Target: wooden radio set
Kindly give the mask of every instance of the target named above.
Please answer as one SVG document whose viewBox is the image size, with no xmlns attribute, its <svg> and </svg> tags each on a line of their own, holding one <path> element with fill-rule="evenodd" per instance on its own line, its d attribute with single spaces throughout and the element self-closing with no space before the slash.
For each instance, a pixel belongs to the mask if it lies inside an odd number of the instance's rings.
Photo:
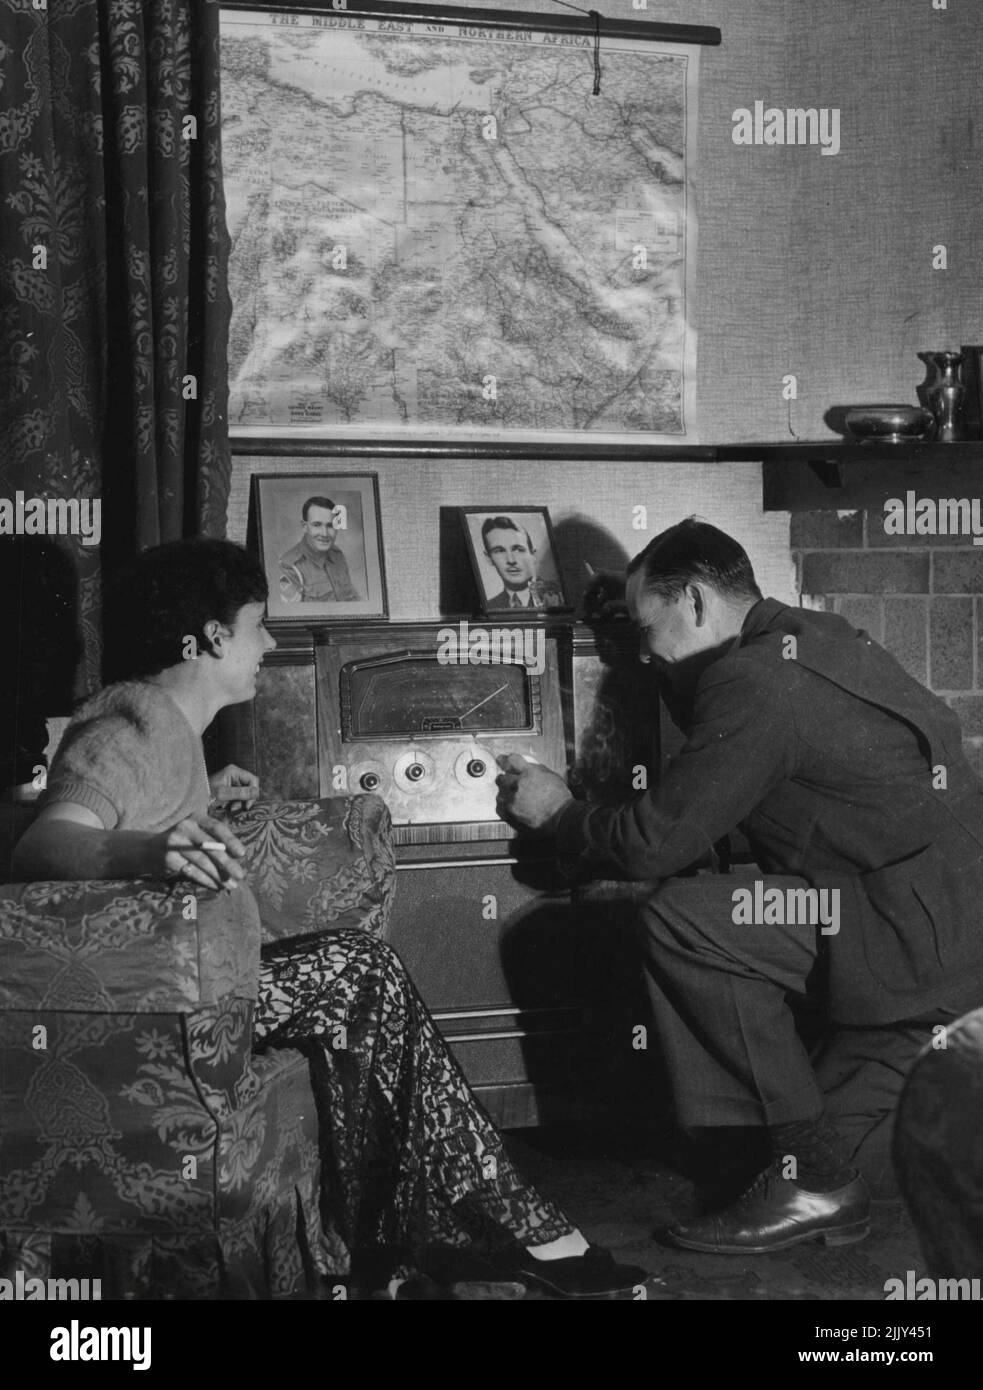
<svg viewBox="0 0 983 1390">
<path fill-rule="evenodd" d="M 568 761 L 564 727 L 561 665 L 569 660 L 562 632 L 542 627 L 482 628 L 462 624 L 415 624 L 335 633 L 316 653 L 318 687 L 325 692 L 318 711 L 318 750 L 322 796 L 340 783 L 352 791 L 376 792 L 386 800 L 393 816 L 396 844 L 508 839 L 512 833 L 495 812 L 497 758 L 515 752 L 563 772 Z"/>
</svg>

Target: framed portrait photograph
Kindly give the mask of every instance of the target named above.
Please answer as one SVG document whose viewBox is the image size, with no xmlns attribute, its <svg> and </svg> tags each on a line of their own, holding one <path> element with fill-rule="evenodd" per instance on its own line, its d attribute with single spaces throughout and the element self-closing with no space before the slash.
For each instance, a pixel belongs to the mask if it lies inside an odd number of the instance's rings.
<svg viewBox="0 0 983 1390">
<path fill-rule="evenodd" d="M 387 617 L 387 606 L 377 474 L 348 474 L 320 471 L 307 474 L 257 474 L 252 477 L 252 503 L 258 548 L 269 584 L 268 619 L 327 622 L 355 617 Z"/>
<path fill-rule="evenodd" d="M 460 511 L 483 614 L 510 613 L 519 618 L 523 612 L 562 610 L 570 607 L 565 594 L 556 557 L 554 537 L 547 509 L 543 507 L 511 507 L 504 506 L 463 507 Z"/>
</svg>

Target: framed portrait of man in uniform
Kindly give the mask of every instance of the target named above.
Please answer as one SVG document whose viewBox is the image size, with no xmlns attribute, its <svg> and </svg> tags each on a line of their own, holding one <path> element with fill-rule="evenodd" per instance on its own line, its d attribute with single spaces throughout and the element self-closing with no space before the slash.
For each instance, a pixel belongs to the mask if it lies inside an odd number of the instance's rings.
<svg viewBox="0 0 983 1390">
<path fill-rule="evenodd" d="M 556 558 L 555 545 L 548 510 L 544 507 L 486 507 L 462 507 L 461 514 L 483 614 L 512 613 L 516 618 L 552 610 L 569 608 Z"/>
<path fill-rule="evenodd" d="M 387 605 L 377 478 L 376 474 L 346 474 L 319 472 L 308 474 L 257 474 L 252 477 L 253 507 L 258 548 L 269 584 L 268 620 L 328 622 L 356 617 L 386 617 Z"/>
</svg>

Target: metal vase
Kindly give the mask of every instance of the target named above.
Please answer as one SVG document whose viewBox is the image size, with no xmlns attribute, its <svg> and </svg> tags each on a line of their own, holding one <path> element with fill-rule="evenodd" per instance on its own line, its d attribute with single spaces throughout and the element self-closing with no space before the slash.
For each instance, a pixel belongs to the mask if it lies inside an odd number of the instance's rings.
<svg viewBox="0 0 983 1390">
<path fill-rule="evenodd" d="M 924 354 L 924 359 L 935 368 L 935 376 L 926 386 L 926 400 L 936 422 L 934 440 L 941 442 L 951 442 L 965 438 L 962 417 L 966 391 L 960 372 L 963 356 L 961 352 L 941 351 Z"/>
</svg>

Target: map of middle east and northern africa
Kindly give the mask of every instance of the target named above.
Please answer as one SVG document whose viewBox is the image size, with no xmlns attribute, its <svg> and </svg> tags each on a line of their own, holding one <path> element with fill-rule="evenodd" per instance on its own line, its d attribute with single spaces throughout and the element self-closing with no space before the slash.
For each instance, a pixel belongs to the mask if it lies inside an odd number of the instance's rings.
<svg viewBox="0 0 983 1390">
<path fill-rule="evenodd" d="M 226 12 L 222 16 L 223 158 L 231 248 L 230 427 L 240 434 L 330 429 L 333 435 L 584 437 L 615 441 L 655 435 L 695 441 L 695 337 L 687 313 L 695 239 L 691 184 L 696 85 L 696 50 L 603 40 L 601 91 L 594 96 L 594 39 L 585 35 L 491 29 L 351 15 Z"/>
</svg>

